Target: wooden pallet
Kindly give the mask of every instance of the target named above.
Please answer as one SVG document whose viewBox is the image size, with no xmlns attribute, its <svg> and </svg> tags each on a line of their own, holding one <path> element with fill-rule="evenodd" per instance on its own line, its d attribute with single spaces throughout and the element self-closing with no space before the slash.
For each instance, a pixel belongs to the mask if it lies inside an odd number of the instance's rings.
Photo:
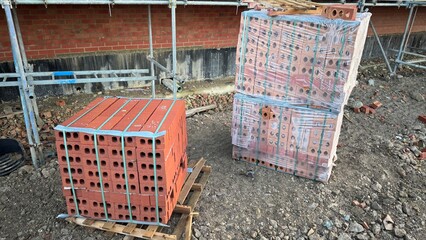
<svg viewBox="0 0 426 240">
<path fill-rule="evenodd" d="M 192 218 L 198 214 L 194 209 L 208 180 L 211 171 L 211 167 L 205 165 L 207 161 L 202 158 L 197 161 L 193 161 L 188 164 L 188 168 L 192 168 L 192 172 L 187 174 L 184 184 L 178 199 L 178 203 L 175 208 L 173 213 L 172 218 L 178 218 L 177 223 L 173 226 L 173 232 L 169 233 L 172 228 L 164 229 L 162 227 L 150 225 L 141 225 L 130 223 L 124 224 L 99 220 L 88 219 L 80 217 L 70 217 L 65 220 L 83 226 L 114 233 L 125 235 L 124 240 L 131 240 L 136 238 L 147 239 L 182 239 L 182 235 L 184 234 L 184 239 L 191 239 L 192 223 Z M 161 230 L 169 230 L 163 232 Z"/>
<path fill-rule="evenodd" d="M 308 0 L 248 0 L 244 3 L 248 3 L 249 8 L 253 8 L 258 10 L 263 9 L 268 10 L 268 15 L 271 16 L 285 15 L 304 14 L 321 15 L 323 9 L 323 5 L 318 3 L 313 2 Z"/>
</svg>

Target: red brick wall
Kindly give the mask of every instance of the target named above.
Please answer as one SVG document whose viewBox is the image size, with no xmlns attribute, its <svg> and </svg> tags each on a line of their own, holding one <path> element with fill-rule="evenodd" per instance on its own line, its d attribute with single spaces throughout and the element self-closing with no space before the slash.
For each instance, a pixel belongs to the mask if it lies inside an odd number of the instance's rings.
<svg viewBox="0 0 426 240">
<path fill-rule="evenodd" d="M 63 6 L 57 5 L 50 5 L 46 8 L 41 6 L 21 6 L 17 9 L 27 54 L 30 59 L 50 58 L 70 54 L 91 53 L 101 51 L 115 51 L 144 49 L 148 48 L 148 37 L 147 6 L 129 6 L 115 5 L 112 10 L 112 17 L 109 16 L 108 6 L 72 5 Z M 237 7 L 177 6 L 177 47 L 194 47 L 209 48 L 232 47 L 236 46 L 239 28 L 240 14 L 244 8 L 239 8 L 237 13 Z M 373 21 L 379 34 L 386 34 L 401 33 L 404 28 L 408 12 L 405 8 L 387 7 L 375 7 L 370 9 L 373 14 Z M 170 12 L 167 6 L 154 6 L 152 10 L 153 20 L 154 48 L 171 48 L 171 41 Z M 0 61 L 12 60 L 9 40 L 4 12 L 0 9 Z M 426 8 L 420 8 L 417 14 L 417 19 L 413 31 L 426 31 Z"/>
<path fill-rule="evenodd" d="M 21 6 L 17 9 L 24 42 L 29 59 L 49 58 L 66 54 L 87 53 L 101 51 L 128 50 L 145 49 L 149 48 L 147 6 L 131 6 L 115 5 L 112 10 L 112 17 L 109 16 L 108 6 L 59 6 Z M 239 27 L 240 16 L 242 8 L 237 12 L 237 7 L 177 6 L 177 47 L 192 47 L 215 48 L 236 46 Z M 171 14 L 167 6 L 152 6 L 152 23 L 155 48 L 171 48 Z M 0 9 L 0 61 L 11 60 L 11 51 L 5 16 L 4 12 Z"/>
<path fill-rule="evenodd" d="M 370 7 L 370 12 L 373 14 L 371 19 L 379 35 L 403 33 L 407 21 L 409 10 L 404 7 L 399 8 L 395 7 Z M 412 32 L 419 32 L 426 31 L 426 7 L 419 7 L 418 10 L 415 22 L 413 27 Z M 368 34 L 372 35 L 371 29 Z"/>
</svg>

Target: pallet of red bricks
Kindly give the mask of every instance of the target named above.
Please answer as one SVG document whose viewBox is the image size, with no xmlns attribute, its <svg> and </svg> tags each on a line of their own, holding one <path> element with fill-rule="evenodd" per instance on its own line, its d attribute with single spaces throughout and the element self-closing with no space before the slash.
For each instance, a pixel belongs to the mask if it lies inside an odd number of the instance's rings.
<svg viewBox="0 0 426 240">
<path fill-rule="evenodd" d="M 127 222 L 166 224 L 172 213 L 185 180 L 187 164 L 186 148 L 187 144 L 185 106 L 184 101 L 180 100 L 145 99 L 135 99 L 116 97 L 106 97 L 96 99 L 82 110 L 55 128 L 56 144 L 58 158 L 62 180 L 63 193 L 66 199 L 68 215 L 107 220 Z"/>
<path fill-rule="evenodd" d="M 243 11 L 237 52 L 235 85 L 237 93 L 234 100 L 232 127 L 233 158 L 243 160 L 272 169 L 324 182 L 329 179 L 336 154 L 337 144 L 343 117 L 343 109 L 356 82 L 356 76 L 367 33 L 371 13 L 358 13 L 355 22 L 339 19 L 328 19 L 320 16 L 308 15 L 288 15 L 269 17 L 265 11 Z"/>
</svg>

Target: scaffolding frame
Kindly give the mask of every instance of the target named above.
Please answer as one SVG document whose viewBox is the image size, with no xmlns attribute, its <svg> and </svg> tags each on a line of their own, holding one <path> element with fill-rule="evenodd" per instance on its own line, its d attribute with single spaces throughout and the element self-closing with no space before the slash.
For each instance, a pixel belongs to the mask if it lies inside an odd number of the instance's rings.
<svg viewBox="0 0 426 240">
<path fill-rule="evenodd" d="M 407 0 L 405 1 L 395 1 L 395 3 L 387 3 L 386 7 L 387 6 L 396 6 L 400 7 L 403 6 L 410 10 L 409 12 L 406 24 L 401 41 L 399 50 L 390 49 L 396 53 L 396 57 L 393 68 L 392 67 L 389 59 L 383 47 L 378 34 L 374 26 L 372 21 L 370 19 L 370 26 L 374 36 L 378 44 L 384 59 L 387 68 L 391 77 L 395 76 L 399 66 L 405 65 L 413 67 L 422 69 L 426 69 L 426 65 L 419 65 L 426 62 L 426 55 L 421 54 L 408 51 L 407 52 L 407 48 L 415 49 L 407 46 L 408 42 L 416 16 L 418 8 L 426 5 L 426 0 Z M 377 4 L 368 3 L 364 0 L 359 0 L 358 5 L 361 12 L 363 12 L 366 6 L 383 6 L 376 3 Z M 403 60 L 405 54 L 417 57 L 419 57 L 418 59 L 406 61 L 407 60 Z"/>
<path fill-rule="evenodd" d="M 31 155 L 32 164 L 36 168 L 44 164 L 43 146 L 38 131 L 39 126 L 43 123 L 39 115 L 34 87 L 38 85 L 59 85 L 70 84 L 133 81 L 151 81 L 151 85 L 152 91 L 151 96 L 155 99 L 155 84 L 156 78 L 154 65 L 158 67 L 161 71 L 168 73 L 173 80 L 173 99 L 177 99 L 177 81 L 181 79 L 177 74 L 176 20 L 176 6 L 181 5 L 216 6 L 246 6 L 247 4 L 237 1 L 228 0 L 222 1 L 194 1 L 172 0 L 168 1 L 164 0 L 0 0 L 0 3 L 5 12 L 8 28 L 15 70 L 15 73 L 0 73 L 0 87 L 18 87 L 24 118 L 26 132 Z M 73 5 L 79 4 L 104 5 L 148 5 L 148 14 L 149 54 L 147 59 L 151 62 L 149 69 L 143 69 L 76 71 L 33 72 L 33 66 L 28 63 L 21 31 L 16 10 L 17 4 L 36 4 L 48 6 L 52 4 Z M 171 11 L 172 45 L 172 59 L 171 70 L 155 61 L 152 34 L 151 5 L 168 5 Z"/>
</svg>

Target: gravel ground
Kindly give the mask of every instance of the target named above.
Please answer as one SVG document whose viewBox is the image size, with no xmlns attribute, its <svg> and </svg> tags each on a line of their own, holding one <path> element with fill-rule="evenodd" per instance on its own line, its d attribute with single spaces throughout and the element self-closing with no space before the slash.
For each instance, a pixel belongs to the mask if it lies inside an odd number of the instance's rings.
<svg viewBox="0 0 426 240">
<path fill-rule="evenodd" d="M 354 112 L 347 106 L 337 154 L 338 158 L 329 183 L 324 184 L 235 161 L 231 158 L 232 147 L 230 133 L 232 94 L 213 96 L 204 94 L 187 97 L 189 107 L 217 103 L 221 108 L 188 119 L 189 157 L 194 160 L 203 156 L 214 169 L 198 205 L 199 217 L 194 220 L 193 239 L 407 239 L 423 239 L 426 232 L 426 201 L 425 162 L 417 159 L 416 155 L 422 143 L 426 142 L 426 125 L 417 120 L 417 115 L 426 114 L 426 79 L 423 72 L 416 72 L 409 69 L 393 80 L 387 80 L 381 67 L 364 70 L 360 73 L 359 84 L 353 91 L 351 102 L 360 101 L 367 104 L 377 100 L 384 104 L 373 116 Z M 42 169 L 34 170 L 29 164 L 6 177 L 0 177 L 0 239 L 121 239 L 123 237 L 77 226 L 55 218 L 58 214 L 67 212 L 61 192 L 61 183 L 56 160 L 53 155 Z M 46 117 L 43 138 L 49 151 L 53 152 L 48 143 L 52 141 L 50 128 L 61 121 L 93 99 L 94 95 L 80 96 L 76 99 L 64 97 L 68 106 L 61 108 L 54 105 L 58 98 L 47 98 L 40 101 L 41 112 L 50 111 L 53 117 Z M 21 115 L 3 121 L 0 129 L 4 136 L 14 129 L 17 137 L 23 140 Z M 251 168 L 255 170 L 254 177 L 247 177 L 244 173 Z"/>
</svg>

